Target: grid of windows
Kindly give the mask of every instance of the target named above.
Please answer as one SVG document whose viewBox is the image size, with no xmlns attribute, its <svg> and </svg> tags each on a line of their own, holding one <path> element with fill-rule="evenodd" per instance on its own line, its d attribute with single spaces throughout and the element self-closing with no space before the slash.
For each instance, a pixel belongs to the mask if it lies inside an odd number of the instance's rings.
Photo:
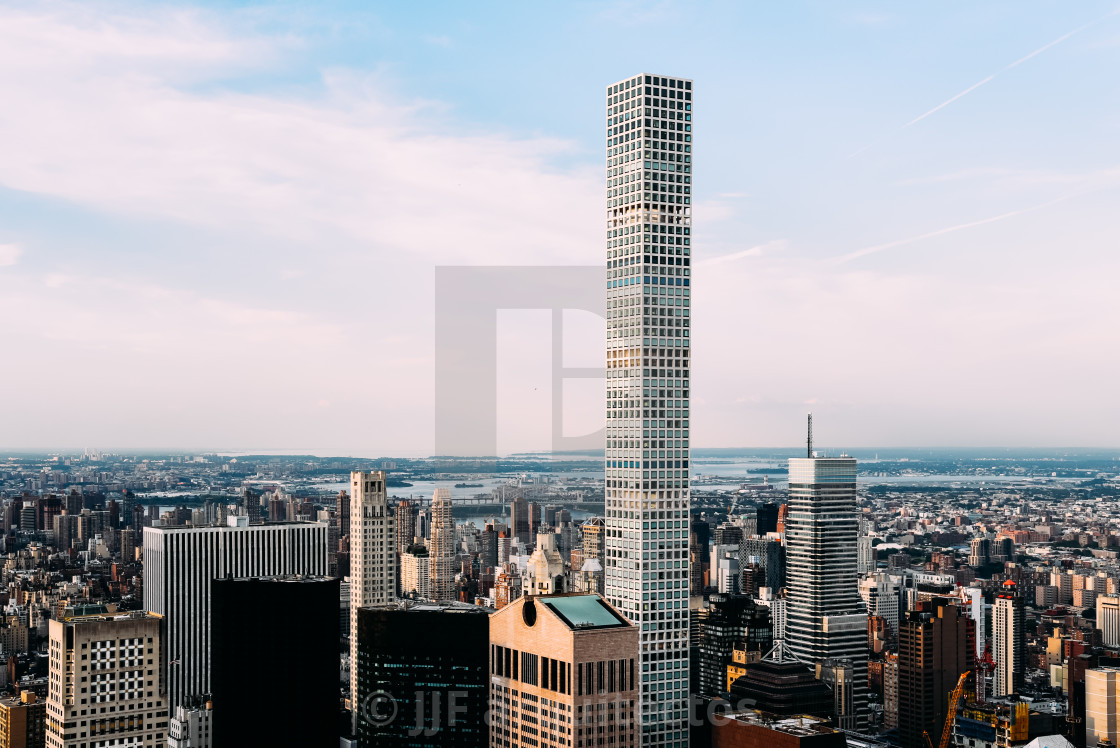
<svg viewBox="0 0 1120 748">
<path fill-rule="evenodd" d="M 693 127 L 693 88 L 690 80 L 642 74 L 607 87 L 606 119 L 607 389 L 605 596 L 641 629 L 641 713 L 644 745 L 687 746 L 688 653 L 688 529 Z"/>
</svg>

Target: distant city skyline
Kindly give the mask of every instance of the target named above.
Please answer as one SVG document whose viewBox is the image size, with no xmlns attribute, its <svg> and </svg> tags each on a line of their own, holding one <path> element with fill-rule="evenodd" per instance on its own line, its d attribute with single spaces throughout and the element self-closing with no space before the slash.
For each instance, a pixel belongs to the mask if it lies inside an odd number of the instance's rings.
<svg viewBox="0 0 1120 748">
<path fill-rule="evenodd" d="M 823 443 L 864 449 L 927 445 L 999 447 L 1119 447 L 1120 400 L 1111 395 L 1120 365 L 1118 215 L 1120 14 L 1114 1 L 1065 4 L 995 2 L 979 7 L 904 7 L 881 1 L 838 7 L 799 3 L 777 6 L 629 1 L 549 9 L 508 5 L 485 14 L 449 2 L 424 9 L 331 1 L 310 7 L 232 3 L 0 4 L 0 89 L 9 113 L 0 123 L 0 331 L 8 405 L 0 451 L 103 449 L 423 456 L 434 454 L 433 272 L 440 265 L 601 265 L 601 84 L 639 70 L 665 71 L 705 83 L 694 209 L 693 274 L 704 291 L 692 306 L 691 447 L 796 447 L 805 411 L 818 414 Z M 552 342 L 548 312 L 499 312 L 499 377 L 499 454 L 550 448 Z M 582 311 L 566 319 L 565 366 L 602 367 L 607 322 Z M 573 435 L 603 428 L 603 382 L 582 379 L 565 388 L 565 423 Z"/>
</svg>

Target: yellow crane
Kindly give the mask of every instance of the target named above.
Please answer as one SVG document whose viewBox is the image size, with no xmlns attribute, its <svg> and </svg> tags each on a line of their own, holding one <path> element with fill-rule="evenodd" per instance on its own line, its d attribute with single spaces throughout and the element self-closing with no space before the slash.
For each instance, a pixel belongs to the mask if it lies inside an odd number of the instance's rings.
<svg viewBox="0 0 1120 748">
<path fill-rule="evenodd" d="M 952 732 L 952 727 L 955 716 L 956 709 L 963 692 L 964 686 L 971 671 L 965 671 L 960 677 L 949 697 L 948 710 L 943 728 L 940 742 L 937 748 L 949 748 L 949 743 Z M 928 731 L 923 731 L 923 736 L 926 742 L 927 748 L 933 748 L 932 742 L 929 735 Z"/>
</svg>

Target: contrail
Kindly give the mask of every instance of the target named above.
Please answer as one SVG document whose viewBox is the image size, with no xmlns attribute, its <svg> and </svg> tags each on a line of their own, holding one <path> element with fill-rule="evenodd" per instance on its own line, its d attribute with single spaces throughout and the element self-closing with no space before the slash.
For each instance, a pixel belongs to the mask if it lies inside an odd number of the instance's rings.
<svg viewBox="0 0 1120 748">
<path fill-rule="evenodd" d="M 989 224 L 1044 208 L 1070 198 L 1070 194 L 1043 203 L 1009 212 L 987 218 L 948 227 L 925 233 L 920 235 L 860 249 L 834 259 L 831 263 L 836 264 L 845 263 L 865 256 L 923 240 L 978 226 Z"/>
<path fill-rule="evenodd" d="M 1085 24 L 1063 35 L 1004 67 L 901 126 L 890 134 L 895 134 L 912 126 L 990 82 L 999 75 L 1014 68 L 1103 20 L 1120 13 L 1120 8 Z M 881 138 L 852 153 L 848 158 L 852 158 L 867 150 L 881 140 Z"/>
</svg>

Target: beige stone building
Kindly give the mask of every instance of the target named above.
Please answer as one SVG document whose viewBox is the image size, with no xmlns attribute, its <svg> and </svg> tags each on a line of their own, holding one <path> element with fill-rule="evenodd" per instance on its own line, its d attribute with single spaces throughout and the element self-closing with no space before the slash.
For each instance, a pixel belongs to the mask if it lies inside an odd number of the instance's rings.
<svg viewBox="0 0 1120 748">
<path fill-rule="evenodd" d="M 166 745 L 168 728 L 168 702 L 162 664 L 161 616 L 137 611 L 117 614 L 99 613 L 64 616 L 62 620 L 51 620 L 49 628 L 49 695 L 46 702 L 46 747 L 51 748 L 99 748 L 103 746 L 129 746 L 144 748 Z"/>
<path fill-rule="evenodd" d="M 351 474 L 350 533 L 351 563 L 350 586 L 350 658 L 352 727 L 355 731 L 360 707 L 356 704 L 358 663 L 357 639 L 358 611 L 363 607 L 386 604 L 394 600 L 398 582 L 397 567 L 395 514 L 388 503 L 386 490 L 388 475 L 383 471 L 360 472 L 354 470 Z"/>
<path fill-rule="evenodd" d="M 1085 670 L 1085 739 L 1088 746 L 1096 745 L 1103 739 L 1109 739 L 1114 746 L 1119 738 L 1118 727 L 1120 720 L 1120 669 L 1107 667 Z"/>
<path fill-rule="evenodd" d="M 490 617 L 490 745 L 494 748 L 550 748 L 631 747 L 640 745 L 638 705 L 641 671 L 638 628 L 595 593 L 521 597 Z"/>
</svg>

